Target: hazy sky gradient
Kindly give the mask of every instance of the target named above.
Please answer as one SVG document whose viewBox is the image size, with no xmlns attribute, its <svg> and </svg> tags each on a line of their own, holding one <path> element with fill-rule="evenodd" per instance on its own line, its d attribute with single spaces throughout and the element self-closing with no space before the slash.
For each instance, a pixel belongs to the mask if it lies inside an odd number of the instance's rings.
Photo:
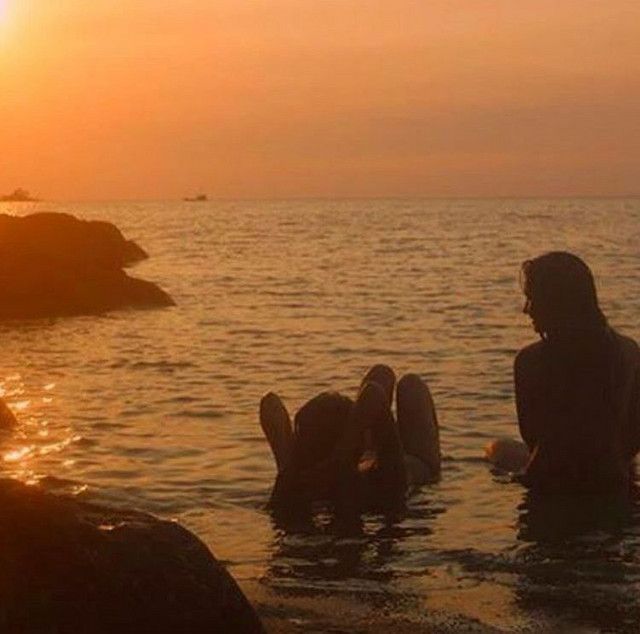
<svg viewBox="0 0 640 634">
<path fill-rule="evenodd" d="M 625 195 L 640 192 L 640 3 L 636 0 L 384 0 L 0 0 L 0 192 L 23 186 L 49 199 L 172 198 L 203 191 L 221 197 L 359 196 Z"/>
</svg>

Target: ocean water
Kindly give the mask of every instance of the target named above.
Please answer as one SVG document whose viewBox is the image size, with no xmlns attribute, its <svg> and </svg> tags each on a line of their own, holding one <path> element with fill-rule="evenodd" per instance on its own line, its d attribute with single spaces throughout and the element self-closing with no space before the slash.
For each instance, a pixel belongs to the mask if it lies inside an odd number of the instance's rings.
<svg viewBox="0 0 640 634">
<path fill-rule="evenodd" d="M 195 531 L 243 584 L 259 584 L 278 597 L 320 593 L 367 601 L 389 612 L 461 614 L 480 627 L 514 631 L 576 626 L 582 631 L 636 631 L 640 609 L 640 512 L 637 507 L 573 506 L 540 504 L 502 474 L 493 474 L 483 458 L 483 447 L 496 436 L 516 436 L 511 369 L 516 350 L 536 338 L 522 309 L 518 275 L 520 261 L 550 249 L 567 249 L 582 255 L 595 272 L 602 305 L 614 328 L 640 339 L 640 199 L 502 200 L 353 200 L 247 201 L 2 205 L 0 211 L 20 214 L 37 210 L 69 211 L 83 218 L 111 220 L 152 255 L 129 273 L 159 283 L 178 302 L 175 308 L 146 311 L 120 311 L 101 316 L 0 323 L 0 392 L 19 417 L 18 428 L 0 436 L 0 469 L 9 476 L 89 499 L 145 510 L 178 521 Z M 335 530 L 329 515 L 321 513 L 307 526 L 280 526 L 264 508 L 276 470 L 258 425 L 257 404 L 265 391 L 277 390 L 291 412 L 320 390 L 335 388 L 353 395 L 366 368 L 379 361 L 391 365 L 398 373 L 419 372 L 432 388 L 440 420 L 443 461 L 442 481 L 413 494 L 406 517 L 392 523 L 376 515 L 365 515 L 360 530 L 347 535 Z"/>
</svg>

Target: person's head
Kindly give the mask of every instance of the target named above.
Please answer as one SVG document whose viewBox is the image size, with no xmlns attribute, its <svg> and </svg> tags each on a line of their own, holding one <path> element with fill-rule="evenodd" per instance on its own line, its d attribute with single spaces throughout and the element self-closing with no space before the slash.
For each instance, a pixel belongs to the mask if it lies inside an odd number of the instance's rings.
<svg viewBox="0 0 640 634">
<path fill-rule="evenodd" d="M 559 334 L 575 331 L 601 331 L 608 323 L 598 304 L 597 295 L 593 276 L 588 266 L 579 257 L 567 252 L 556 251 L 547 253 L 524 262 L 521 269 L 523 290 L 526 298 L 523 312 L 531 317 L 534 329 L 545 339 L 554 334 Z"/>
<path fill-rule="evenodd" d="M 295 452 L 299 467 L 308 468 L 328 458 L 331 454 L 346 428 L 353 404 L 351 399 L 336 392 L 322 392 L 307 402 L 299 409 L 294 418 L 294 425 L 296 441 L 296 448 Z"/>
</svg>

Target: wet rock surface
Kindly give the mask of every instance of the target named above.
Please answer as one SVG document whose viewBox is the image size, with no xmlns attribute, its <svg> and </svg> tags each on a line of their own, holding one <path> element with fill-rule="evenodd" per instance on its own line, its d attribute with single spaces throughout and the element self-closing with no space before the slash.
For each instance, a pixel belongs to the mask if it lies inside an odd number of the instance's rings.
<svg viewBox="0 0 640 634">
<path fill-rule="evenodd" d="M 112 632 L 169 632 L 250 634 L 264 631 L 256 614 L 233 579 L 198 538 L 174 522 L 163 521 L 142 513 L 107 508 L 53 495 L 11 480 L 0 480 L 0 632 L 108 633 Z"/>
<path fill-rule="evenodd" d="M 23 217 L 0 215 L 0 319 L 18 319 L 99 313 L 122 308 L 148 308 L 174 305 L 169 295 L 153 283 L 128 276 L 123 268 L 148 257 L 147 253 L 133 241 L 127 240 L 112 223 L 80 220 L 71 215 L 62 213 L 38 213 Z"/>
</svg>

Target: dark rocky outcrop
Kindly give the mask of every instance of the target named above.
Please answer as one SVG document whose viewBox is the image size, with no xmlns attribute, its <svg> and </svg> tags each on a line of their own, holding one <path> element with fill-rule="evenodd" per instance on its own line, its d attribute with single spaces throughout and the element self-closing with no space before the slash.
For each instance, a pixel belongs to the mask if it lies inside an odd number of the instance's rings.
<svg viewBox="0 0 640 634">
<path fill-rule="evenodd" d="M 265 632 L 256 614 L 232 578 L 201 541 L 174 522 L 162 521 L 142 513 L 115 510 L 56 496 L 11 480 L 0 480 L 0 632 L 74 634 L 144 632 L 253 634 Z"/>
<path fill-rule="evenodd" d="M 90 314 L 128 307 L 147 308 L 174 305 L 172 299 L 155 284 L 130 277 L 122 268 L 148 257 L 144 250 L 134 242 L 125 239 L 120 231 L 111 223 L 96 221 L 84 221 L 64 213 L 37 213 L 23 217 L 0 214 L 0 317 L 5 319 Z"/>
</svg>

